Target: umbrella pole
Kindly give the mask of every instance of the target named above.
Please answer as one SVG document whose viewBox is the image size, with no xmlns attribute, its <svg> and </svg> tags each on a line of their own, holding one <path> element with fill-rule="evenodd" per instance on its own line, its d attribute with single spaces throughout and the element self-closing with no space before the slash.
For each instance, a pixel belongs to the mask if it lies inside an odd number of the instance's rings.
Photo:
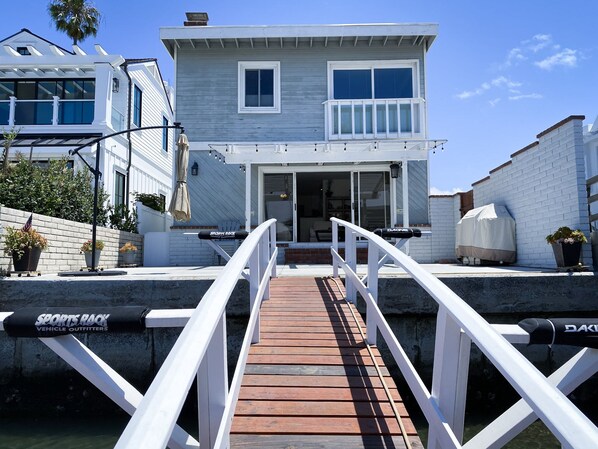
<svg viewBox="0 0 598 449">
<path fill-rule="evenodd" d="M 97 239 L 96 235 L 97 229 L 98 201 L 99 179 L 101 177 L 100 168 L 100 142 L 98 142 L 96 149 L 96 161 L 94 173 L 94 177 L 95 181 L 94 186 L 93 218 L 92 227 L 92 252 L 91 256 L 92 260 L 91 265 L 91 271 L 96 271 L 97 267 L 95 266 L 96 260 L 95 256 L 96 254 L 96 243 Z"/>
</svg>

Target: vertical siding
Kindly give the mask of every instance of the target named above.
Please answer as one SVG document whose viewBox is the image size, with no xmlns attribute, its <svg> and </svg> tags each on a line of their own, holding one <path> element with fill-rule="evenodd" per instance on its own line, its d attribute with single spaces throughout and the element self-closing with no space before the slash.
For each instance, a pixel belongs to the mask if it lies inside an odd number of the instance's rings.
<svg viewBox="0 0 598 449">
<path fill-rule="evenodd" d="M 411 224 L 429 224 L 428 203 L 428 180 L 427 161 L 408 161 L 408 177 L 409 199 L 409 216 Z"/>
</svg>

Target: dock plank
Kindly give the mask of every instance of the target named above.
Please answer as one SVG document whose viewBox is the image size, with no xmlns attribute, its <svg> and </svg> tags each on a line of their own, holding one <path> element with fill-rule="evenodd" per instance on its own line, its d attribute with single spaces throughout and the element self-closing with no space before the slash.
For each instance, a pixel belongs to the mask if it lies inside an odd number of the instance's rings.
<svg viewBox="0 0 598 449">
<path fill-rule="evenodd" d="M 358 313 L 352 313 L 353 306 L 345 301 L 343 286 L 330 279 L 318 278 L 280 278 L 271 280 L 270 299 L 262 303 L 260 342 L 251 346 L 231 429 L 230 448 L 290 448 L 315 449 L 327 447 L 342 447 L 346 449 L 402 449 L 406 447 L 392 403 L 400 416 L 412 447 L 418 449 L 422 447 L 395 384 L 376 347 L 367 348 L 364 338 L 365 324 Z M 384 385 L 388 386 L 389 397 Z"/>
</svg>

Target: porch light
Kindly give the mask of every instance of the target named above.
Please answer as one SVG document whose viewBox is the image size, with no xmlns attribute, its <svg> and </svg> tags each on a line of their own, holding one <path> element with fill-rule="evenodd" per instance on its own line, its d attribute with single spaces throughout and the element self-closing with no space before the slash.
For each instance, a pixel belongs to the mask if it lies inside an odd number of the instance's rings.
<svg viewBox="0 0 598 449">
<path fill-rule="evenodd" d="M 119 79 L 115 77 L 114 77 L 112 81 L 112 92 L 115 93 L 119 92 Z"/>
<path fill-rule="evenodd" d="M 193 176 L 197 176 L 198 174 L 198 163 L 196 162 L 194 162 L 191 168 L 191 175 Z"/>
<path fill-rule="evenodd" d="M 402 167 L 402 162 L 398 162 L 400 163 L 392 163 L 390 166 L 390 168 L 391 178 L 395 179 L 399 177 L 399 174 Z"/>
</svg>

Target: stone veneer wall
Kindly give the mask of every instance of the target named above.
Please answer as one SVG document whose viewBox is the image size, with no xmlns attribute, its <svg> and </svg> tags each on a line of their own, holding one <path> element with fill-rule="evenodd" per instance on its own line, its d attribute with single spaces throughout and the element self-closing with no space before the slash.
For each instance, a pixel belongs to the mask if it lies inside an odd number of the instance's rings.
<svg viewBox="0 0 598 449">
<path fill-rule="evenodd" d="M 55 273 L 65 271 L 75 271 L 85 266 L 84 255 L 80 253 L 80 247 L 86 240 L 91 239 L 92 225 L 37 214 L 33 214 L 33 227 L 48 239 L 49 246 L 47 250 L 42 253 L 37 270 L 44 274 Z M 142 264 L 143 240 L 142 235 L 100 227 L 97 227 L 97 238 L 105 242 L 105 248 L 102 252 L 100 260 L 100 266 L 106 268 L 113 268 L 118 266 L 122 259 L 118 250 L 126 241 L 131 241 L 138 248 L 136 264 Z M 23 211 L 0 206 L 0 272 L 12 269 L 12 258 L 4 255 L 3 239 L 4 229 L 8 226 L 20 228 L 24 225 L 31 213 Z"/>
</svg>

